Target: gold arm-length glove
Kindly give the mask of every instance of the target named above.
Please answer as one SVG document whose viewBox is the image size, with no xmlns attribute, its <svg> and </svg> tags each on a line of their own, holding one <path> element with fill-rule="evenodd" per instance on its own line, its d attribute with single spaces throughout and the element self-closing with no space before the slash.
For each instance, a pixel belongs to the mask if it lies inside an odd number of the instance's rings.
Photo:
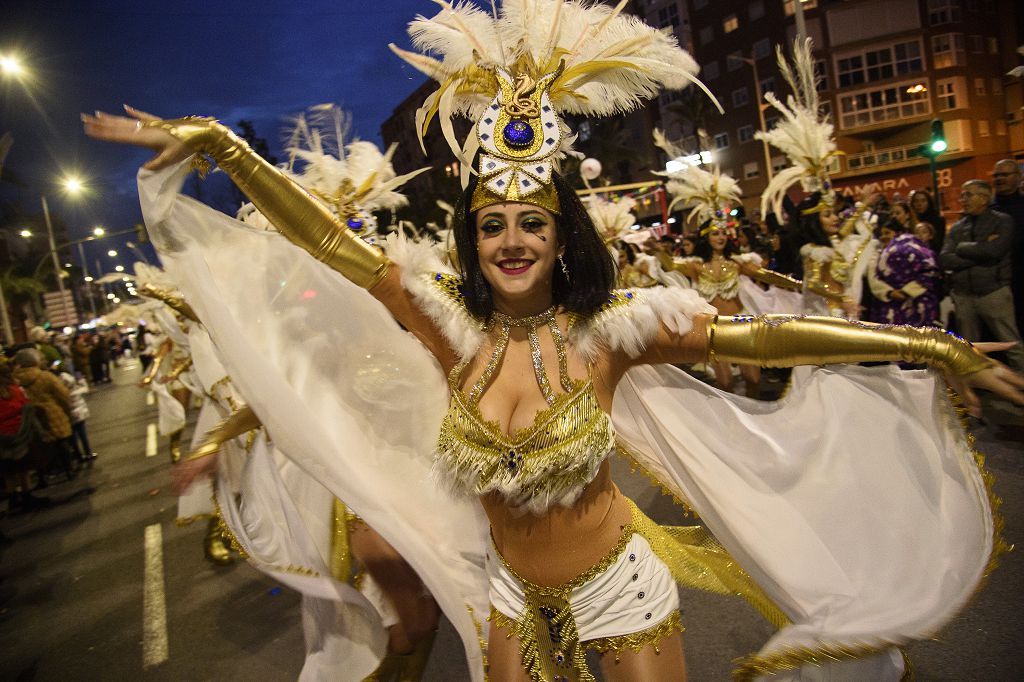
<svg viewBox="0 0 1024 682">
<path fill-rule="evenodd" d="M 146 386 L 152 383 L 158 372 L 165 358 L 172 349 L 172 343 L 168 339 L 160 347 L 154 357 L 146 374 L 141 381 L 141 385 Z"/>
<path fill-rule="evenodd" d="M 842 304 L 845 299 L 844 292 L 838 292 L 833 289 L 834 284 L 825 281 L 822 275 L 823 263 L 817 261 L 813 261 L 810 273 L 806 279 L 807 289 L 813 293 L 820 295 L 828 301 L 838 304 Z"/>
<path fill-rule="evenodd" d="M 245 405 L 234 411 L 206 433 L 201 443 L 194 449 L 190 453 L 185 462 L 216 454 L 224 443 L 262 426 L 260 421 L 249 407 Z"/>
<path fill-rule="evenodd" d="M 280 171 L 251 150 L 247 143 L 217 121 L 207 118 L 190 117 L 181 119 L 153 121 L 145 125 L 165 130 L 197 153 L 208 154 L 265 216 L 285 237 L 359 286 L 370 289 L 383 279 L 390 263 L 383 254 L 357 237 L 322 204 Z"/>
<path fill-rule="evenodd" d="M 176 380 L 181 374 L 192 366 L 193 362 L 193 358 L 189 357 L 175 365 L 167 375 L 167 382 Z"/>
<path fill-rule="evenodd" d="M 785 367 L 873 361 L 895 361 L 922 363 L 960 375 L 972 374 L 995 364 L 961 338 L 937 328 L 879 325 L 851 321 L 830 317 L 809 317 L 782 315 L 757 316 L 716 317 L 708 329 L 709 362 L 722 361 L 766 367 Z"/>
<path fill-rule="evenodd" d="M 774 286 L 782 289 L 799 292 L 803 289 L 803 281 L 769 269 L 759 267 L 754 271 L 747 273 L 750 277 L 765 284 Z"/>
<path fill-rule="evenodd" d="M 191 307 L 180 294 L 173 292 L 169 290 L 157 287 L 149 283 L 144 283 L 138 288 L 141 295 L 159 300 L 167 305 L 190 321 L 199 322 L 197 315 Z"/>
<path fill-rule="evenodd" d="M 850 216 L 845 219 L 838 232 L 838 237 L 841 239 L 853 233 L 856 227 L 858 221 L 868 209 L 867 203 L 858 202 L 854 211 Z"/>
</svg>

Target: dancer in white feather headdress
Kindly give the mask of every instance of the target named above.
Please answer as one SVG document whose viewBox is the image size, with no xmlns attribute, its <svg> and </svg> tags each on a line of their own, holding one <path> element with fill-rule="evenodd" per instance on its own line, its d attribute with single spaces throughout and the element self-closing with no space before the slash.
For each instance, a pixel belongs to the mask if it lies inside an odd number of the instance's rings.
<svg viewBox="0 0 1024 682">
<path fill-rule="evenodd" d="M 872 258 L 871 222 L 865 203 L 859 203 L 852 214 L 842 219 L 834 212 L 835 195 L 828 169 L 837 154 L 833 125 L 820 106 L 812 49 L 812 40 L 794 42 L 792 66 L 779 48 L 777 52 L 779 67 L 792 92 L 783 104 L 771 91 L 764 98 L 783 115 L 772 131 L 756 133 L 756 137 L 766 141 L 784 152 L 793 165 L 776 174 L 762 195 L 761 210 L 765 216 L 770 208 L 782 222 L 782 203 L 788 189 L 798 181 L 809 196 L 798 208 L 800 215 L 790 217 L 791 222 L 802 231 L 805 293 L 804 311 L 811 314 L 835 315 L 857 320 L 864 275 Z"/>
<path fill-rule="evenodd" d="M 690 280 L 702 297 L 722 315 L 788 313 L 799 312 L 799 296 L 791 292 L 800 290 L 801 282 L 762 267 L 762 258 L 756 253 L 737 254 L 733 240 L 737 223 L 732 216 L 732 209 L 740 204 L 741 194 L 738 182 L 715 166 L 710 171 L 694 164 L 686 164 L 681 169 L 657 173 L 667 178 L 666 189 L 673 197 L 669 212 L 679 205 L 689 211 L 686 220 L 700 227 L 696 255 L 675 260 L 667 254 L 661 254 L 662 267 L 680 272 Z M 760 392 L 760 368 L 755 365 L 739 365 L 747 395 L 756 398 Z M 732 363 L 718 362 L 714 366 L 717 386 L 731 392 L 733 385 Z M 673 158 L 682 157 L 682 151 L 666 139 L 660 131 L 654 130 L 655 144 Z M 752 280 L 770 285 L 768 291 L 761 289 Z"/>
<path fill-rule="evenodd" d="M 182 280 L 256 412 L 284 451 L 384 535 L 423 579 L 464 642 L 471 677 L 483 679 L 484 618 L 490 613 L 486 656 L 493 679 L 591 679 L 585 650 L 599 650 L 607 678 L 666 680 L 685 676 L 676 583 L 745 597 L 782 630 L 742 670 L 751 676 L 883 653 L 858 679 L 889 680 L 901 661 L 884 648 L 930 631 L 973 592 L 993 545 L 988 510 L 968 446 L 944 418 L 950 411 L 930 374 L 898 379 L 838 368 L 812 373 L 783 403 L 770 409 L 704 386 L 671 365 L 713 359 L 782 366 L 918 357 L 1024 403 L 1008 376 L 965 343 L 938 331 L 863 327 L 832 319 L 721 317 L 694 292 L 675 288 L 616 290 L 610 256 L 576 196 L 555 171 L 566 137 L 557 108 L 610 114 L 688 78 L 693 63 L 666 35 L 620 14 L 625 1 L 613 7 L 560 0 L 515 0 L 494 15 L 442 2 L 438 17 L 414 21 L 413 36 L 443 57 L 406 56 L 444 82 L 420 118 L 448 114 L 471 110 L 480 116 L 462 158 L 479 160 L 453 223 L 460 273 L 443 266 L 430 250 L 395 239 L 385 255 L 371 247 L 214 120 L 188 119 L 84 117 L 90 135 L 161 150 L 139 183 L 147 221 L 169 267 L 188 273 Z M 288 240 L 256 232 L 177 195 L 181 164 L 193 150 L 211 155 Z M 620 441 L 669 489 L 692 502 L 721 545 L 700 528 L 665 529 L 644 516 L 613 484 L 609 459 Z M 793 434 L 793 423 L 829 424 L 829 442 Z M 912 561 L 916 581 L 907 582 L 900 558 Z M 221 268 L 227 254 L 243 265 Z"/>
</svg>

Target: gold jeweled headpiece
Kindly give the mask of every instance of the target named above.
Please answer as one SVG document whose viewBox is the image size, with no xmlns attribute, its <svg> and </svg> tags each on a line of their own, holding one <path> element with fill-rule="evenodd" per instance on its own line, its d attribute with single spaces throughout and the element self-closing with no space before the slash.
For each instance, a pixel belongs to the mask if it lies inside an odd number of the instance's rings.
<svg viewBox="0 0 1024 682">
<path fill-rule="evenodd" d="M 712 94 L 695 76 L 699 67 L 672 35 L 648 25 L 636 17 L 623 13 L 627 0 L 612 5 L 571 0 L 505 0 L 489 12 L 469 2 L 434 1 L 443 9 L 432 18 L 420 16 L 408 26 L 417 53 L 389 46 L 399 57 L 440 84 L 417 111 L 416 122 L 421 143 L 434 116 L 461 166 L 463 187 L 468 186 L 470 172 L 480 176 L 471 200 L 471 210 L 508 201 L 528 202 L 558 213 L 559 203 L 552 179 L 561 158 L 570 153 L 573 138 L 560 115 L 567 114 L 600 117 L 631 111 L 666 89 L 681 89 L 694 82 L 718 105 Z M 456 138 L 451 118 L 462 114 L 477 123 L 463 145 Z"/>
<path fill-rule="evenodd" d="M 480 151 L 478 171 L 480 177 L 473 194 L 470 210 L 474 212 L 489 205 L 506 202 L 526 202 L 542 207 L 556 214 L 560 212 L 558 195 L 552 182 L 553 162 L 560 149 L 563 134 L 558 116 L 550 102 L 549 86 L 562 73 L 564 64 L 535 83 L 527 74 L 513 77 L 501 68 L 494 69 L 500 90 L 477 123 L 476 130 Z"/>
</svg>

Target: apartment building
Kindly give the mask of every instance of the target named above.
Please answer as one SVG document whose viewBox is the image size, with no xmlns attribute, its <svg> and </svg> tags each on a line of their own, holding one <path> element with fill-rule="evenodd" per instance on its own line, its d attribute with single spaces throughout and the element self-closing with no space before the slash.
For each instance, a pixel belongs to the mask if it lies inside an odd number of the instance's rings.
<svg viewBox="0 0 1024 682">
<path fill-rule="evenodd" d="M 805 0 L 802 4 L 806 34 L 813 39 L 823 105 L 834 121 L 840 152 L 833 165 L 836 188 L 853 196 L 868 188 L 906 195 L 910 190 L 932 185 L 928 158 L 921 154 L 921 145 L 930 139 L 932 119 L 942 119 L 949 148 L 938 160 L 938 184 L 944 207 L 955 208 L 959 184 L 972 177 L 986 177 L 995 159 L 1024 154 L 1019 131 L 1011 142 L 1011 126 L 1019 127 L 1020 81 L 1004 74 L 1017 63 L 1018 17 L 1012 0 Z M 775 45 L 791 46 L 796 34 L 795 0 L 686 0 L 695 57 L 702 66 L 702 77 L 727 109 L 725 115 L 711 115 L 704 121 L 716 163 L 740 181 L 748 209 L 754 208 L 771 175 L 787 165 L 785 158 L 753 138 L 756 130 L 773 127 L 777 115 L 771 108 L 758 109 L 760 94 L 769 91 L 787 94 L 775 61 Z M 693 134 L 682 126 L 680 135 Z"/>
</svg>

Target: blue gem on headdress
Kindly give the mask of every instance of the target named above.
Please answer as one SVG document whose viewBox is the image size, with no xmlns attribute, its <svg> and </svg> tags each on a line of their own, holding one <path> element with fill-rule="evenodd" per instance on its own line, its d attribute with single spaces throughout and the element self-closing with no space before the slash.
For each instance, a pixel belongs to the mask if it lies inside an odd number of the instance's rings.
<svg viewBox="0 0 1024 682">
<path fill-rule="evenodd" d="M 513 147 L 526 147 L 533 143 L 534 135 L 534 131 L 526 122 L 520 119 L 514 119 L 505 126 L 502 134 L 506 143 Z"/>
<path fill-rule="evenodd" d="M 529 180 L 525 179 L 523 179 L 522 183 L 524 187 L 530 186 L 531 184 Z"/>
<path fill-rule="evenodd" d="M 537 168 L 536 166 L 536 171 L 539 173 L 543 173 L 545 169 L 543 166 L 538 166 Z"/>
<path fill-rule="evenodd" d="M 555 124 L 549 121 L 550 122 L 545 123 L 545 126 L 550 129 L 551 128 L 553 128 Z"/>
<path fill-rule="evenodd" d="M 548 138 L 545 140 L 546 144 L 550 145 L 554 144 L 555 140 L 552 138 Z"/>
<path fill-rule="evenodd" d="M 488 117 L 484 119 L 484 123 L 488 125 L 492 124 L 493 123 L 493 119 L 489 117 Z"/>
<path fill-rule="evenodd" d="M 498 179 L 496 183 L 498 186 L 502 186 L 506 183 L 504 182 L 506 181 Z"/>
<path fill-rule="evenodd" d="M 546 105 L 542 107 L 542 111 L 545 113 L 549 113 L 551 110 L 549 106 Z"/>
<path fill-rule="evenodd" d="M 720 209 L 717 209 L 715 213 L 716 217 L 718 217 L 720 218 L 724 216 L 724 212 Z"/>
<path fill-rule="evenodd" d="M 498 104 L 495 103 L 490 106 L 490 109 L 494 111 L 498 111 L 499 107 L 500 108 Z"/>
<path fill-rule="evenodd" d="M 823 188 L 828 191 L 831 187 L 831 182 L 827 180 L 823 182 Z"/>
<path fill-rule="evenodd" d="M 484 133 L 480 135 L 481 139 L 486 141 L 487 140 L 490 138 L 489 134 Z"/>
<path fill-rule="evenodd" d="M 353 230 L 359 230 L 363 228 L 364 223 L 362 219 L 354 217 L 348 219 L 346 223 L 349 228 Z"/>
<path fill-rule="evenodd" d="M 489 170 L 494 168 L 495 164 L 494 162 L 488 162 L 486 165 L 487 169 Z"/>
</svg>

